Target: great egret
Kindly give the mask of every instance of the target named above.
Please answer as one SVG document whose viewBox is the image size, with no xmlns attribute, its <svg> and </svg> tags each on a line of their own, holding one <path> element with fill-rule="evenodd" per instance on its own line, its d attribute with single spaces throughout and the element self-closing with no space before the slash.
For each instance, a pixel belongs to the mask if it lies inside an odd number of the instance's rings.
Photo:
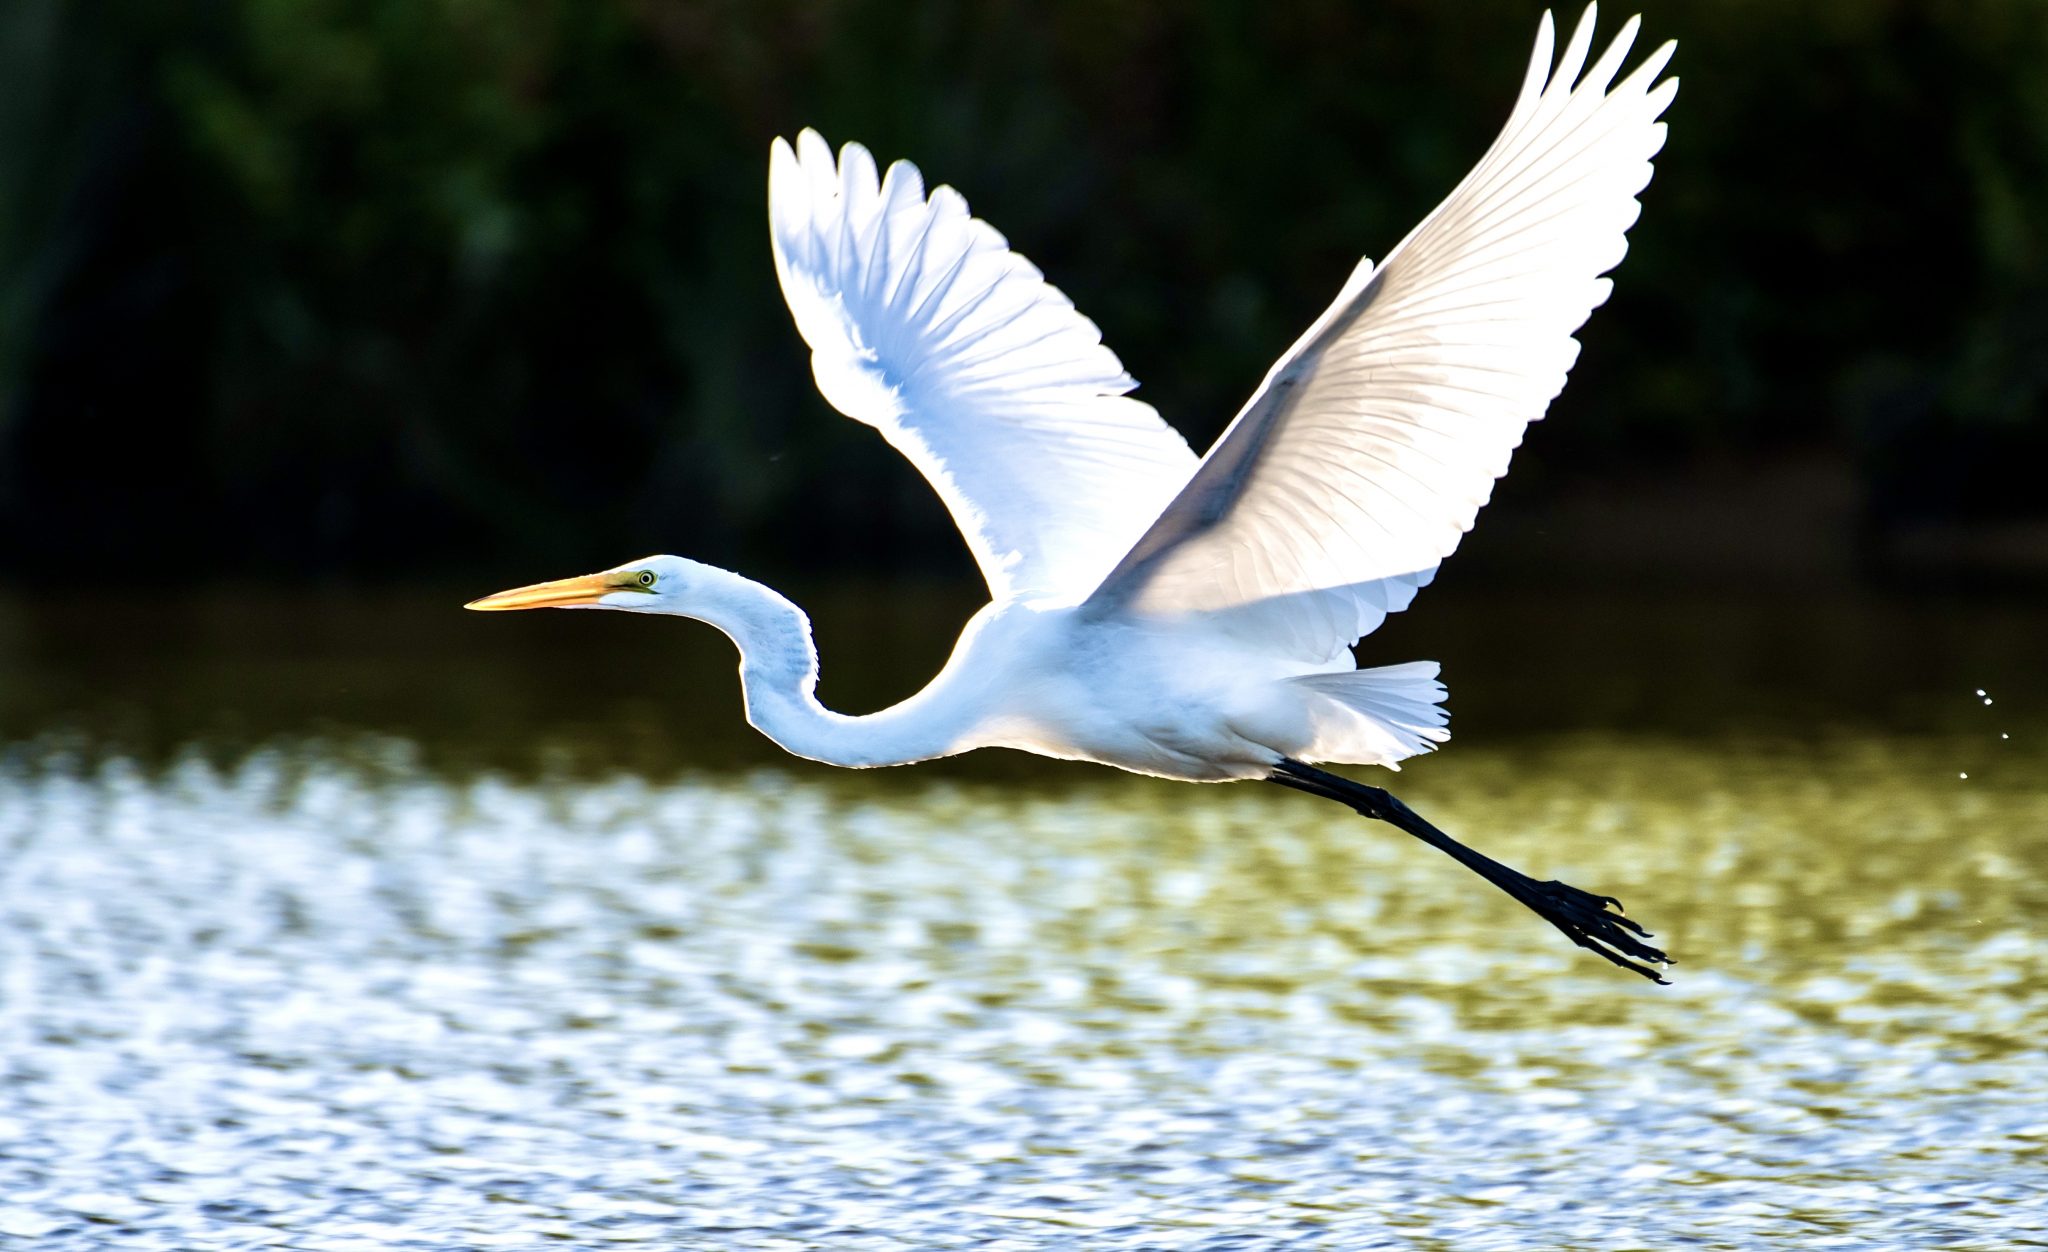
<svg viewBox="0 0 2048 1252">
<path fill-rule="evenodd" d="M 1615 84 L 1639 23 L 1633 17 L 1582 78 L 1596 17 L 1590 5 L 1554 66 L 1552 17 L 1543 15 L 1524 85 L 1502 132 L 1464 181 L 1377 266 L 1360 261 L 1332 305 L 1284 355 L 1201 462 L 1149 406 L 1126 395 L 1135 385 L 1089 321 L 948 186 L 925 193 L 918 169 L 900 160 L 879 180 L 868 150 L 848 143 L 836 158 L 815 130 L 770 147 L 769 214 L 777 273 L 823 394 L 840 412 L 874 427 L 922 472 L 946 504 L 987 580 L 993 601 L 970 620 L 942 672 L 916 696 L 868 717 L 833 713 L 813 696 L 819 665 L 807 615 L 772 589 L 727 571 L 667 554 L 481 598 L 470 609 L 597 608 L 688 616 L 719 628 L 737 644 L 748 722 L 794 755 L 849 768 L 905 764 L 997 745 L 1185 781 L 1264 780 L 1338 801 L 1439 847 L 1605 959 L 1659 982 L 1664 956 L 1612 898 L 1529 878 L 1454 841 L 1386 792 L 1313 767 L 1315 761 L 1389 766 L 1449 738 L 1435 662 L 1357 669 L 1350 646 L 1408 604 L 1469 527 L 1524 433 L 1560 391 L 1579 348 L 1571 335 L 1611 291 L 1604 274 L 1621 260 L 1678 80 L 1657 78 L 1675 47 L 1668 42 Z"/>
</svg>

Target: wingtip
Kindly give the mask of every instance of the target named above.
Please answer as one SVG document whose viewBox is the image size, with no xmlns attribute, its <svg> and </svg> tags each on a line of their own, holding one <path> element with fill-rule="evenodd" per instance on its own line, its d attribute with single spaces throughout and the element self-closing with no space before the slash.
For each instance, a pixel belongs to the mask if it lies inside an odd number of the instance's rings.
<svg viewBox="0 0 2048 1252">
<path fill-rule="evenodd" d="M 1566 43 L 1577 42 L 1583 34 L 1589 43 L 1592 31 L 1597 28 L 1598 14 L 1598 0 L 1591 0 L 1581 12 Z"/>
<path fill-rule="evenodd" d="M 1523 83 L 1517 98 L 1517 110 L 1533 107 L 1534 100 L 1542 93 L 1551 75 L 1554 60 L 1555 38 L 1555 21 L 1551 10 L 1545 10 L 1540 17 L 1538 29 Z"/>
<path fill-rule="evenodd" d="M 1591 49 L 1597 22 L 1598 3 L 1590 3 L 1584 11 L 1567 42 L 1552 73 L 1551 84 L 1569 90 L 1578 81 Z"/>
<path fill-rule="evenodd" d="M 879 183 L 875 160 L 869 149 L 857 142 L 849 141 L 841 147 L 838 159 L 838 170 L 842 195 L 848 197 L 850 203 L 874 199 Z"/>
<path fill-rule="evenodd" d="M 824 172 L 835 171 L 836 165 L 830 146 L 823 136 L 815 128 L 806 127 L 797 136 L 795 147 L 800 164 L 806 167 L 820 166 Z"/>
<path fill-rule="evenodd" d="M 1675 75 L 1662 78 L 1657 77 L 1673 59 L 1678 46 L 1677 40 L 1667 40 L 1645 58 L 1643 64 L 1646 81 L 1651 83 L 1653 87 L 1660 86 L 1664 83 L 1676 84 L 1678 80 Z"/>
<path fill-rule="evenodd" d="M 883 173 L 880 191 L 881 198 L 887 205 L 905 205 L 923 202 L 927 196 L 921 172 L 913 162 L 899 158 L 891 163 Z"/>
</svg>

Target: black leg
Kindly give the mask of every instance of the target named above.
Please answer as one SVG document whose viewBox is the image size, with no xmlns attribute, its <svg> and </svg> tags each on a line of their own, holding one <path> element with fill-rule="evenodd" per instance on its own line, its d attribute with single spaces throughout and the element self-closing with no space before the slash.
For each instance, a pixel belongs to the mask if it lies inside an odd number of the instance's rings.
<svg viewBox="0 0 2048 1252">
<path fill-rule="evenodd" d="M 1554 880 L 1541 883 L 1468 847 L 1435 828 L 1384 789 L 1367 786 L 1291 759 L 1282 759 L 1268 779 L 1273 783 L 1343 803 L 1366 817 L 1388 822 L 1446 853 L 1545 919 L 1576 943 L 1615 964 L 1663 985 L 1668 982 L 1649 964 L 1673 964 L 1662 951 L 1639 940 L 1652 937 L 1643 927 L 1622 913 L 1619 900 L 1590 893 Z"/>
</svg>

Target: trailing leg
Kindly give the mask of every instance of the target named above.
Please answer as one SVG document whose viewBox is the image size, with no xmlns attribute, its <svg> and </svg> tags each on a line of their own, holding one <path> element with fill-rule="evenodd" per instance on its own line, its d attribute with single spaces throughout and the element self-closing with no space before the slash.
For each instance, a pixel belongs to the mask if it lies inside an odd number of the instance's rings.
<svg viewBox="0 0 2048 1252">
<path fill-rule="evenodd" d="M 1464 845 L 1431 825 L 1390 793 L 1290 759 L 1282 759 L 1267 781 L 1345 804 L 1366 817 L 1390 823 L 1453 857 L 1548 921 L 1576 943 L 1615 964 L 1661 984 L 1668 981 L 1649 965 L 1673 963 L 1662 951 L 1641 941 L 1653 936 L 1640 925 L 1623 914 L 1618 899 L 1587 892 L 1555 880 L 1539 882 Z"/>
</svg>

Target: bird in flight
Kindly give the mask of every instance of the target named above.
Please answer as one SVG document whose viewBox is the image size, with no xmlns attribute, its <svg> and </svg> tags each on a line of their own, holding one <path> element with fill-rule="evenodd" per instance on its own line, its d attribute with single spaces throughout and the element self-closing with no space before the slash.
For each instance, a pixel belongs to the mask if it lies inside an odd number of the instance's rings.
<svg viewBox="0 0 2048 1252">
<path fill-rule="evenodd" d="M 834 713 L 814 697 L 819 663 L 807 615 L 775 590 L 725 570 L 667 554 L 473 600 L 469 609 L 600 608 L 697 618 L 736 642 L 748 722 L 794 755 L 840 766 L 877 768 L 1000 746 L 1194 783 L 1259 779 L 1339 802 L 1438 847 L 1606 960 L 1658 982 L 1667 958 L 1613 898 L 1521 874 L 1447 836 L 1389 793 L 1317 767 L 1328 762 L 1393 767 L 1449 738 L 1435 662 L 1358 669 L 1351 646 L 1410 603 L 1472 523 L 1525 431 L 1561 390 L 1579 349 L 1572 335 L 1607 296 L 1652 167 L 1678 80 L 1658 77 L 1675 47 L 1668 42 L 1616 81 L 1639 25 L 1633 18 L 1589 67 L 1596 10 L 1589 7 L 1555 62 L 1552 17 L 1543 15 L 1526 78 L 1502 132 L 1461 184 L 1377 265 L 1361 260 L 1331 305 L 1280 359 L 1202 459 L 1146 404 L 1091 322 L 947 186 L 927 192 L 917 167 L 899 160 L 880 177 L 869 151 L 853 143 L 834 153 L 814 130 L 770 148 L 769 215 L 776 272 L 823 395 L 839 412 L 875 428 L 925 476 L 950 511 L 988 584 L 992 601 L 967 623 L 944 669 L 916 696 L 866 717 Z"/>
</svg>

